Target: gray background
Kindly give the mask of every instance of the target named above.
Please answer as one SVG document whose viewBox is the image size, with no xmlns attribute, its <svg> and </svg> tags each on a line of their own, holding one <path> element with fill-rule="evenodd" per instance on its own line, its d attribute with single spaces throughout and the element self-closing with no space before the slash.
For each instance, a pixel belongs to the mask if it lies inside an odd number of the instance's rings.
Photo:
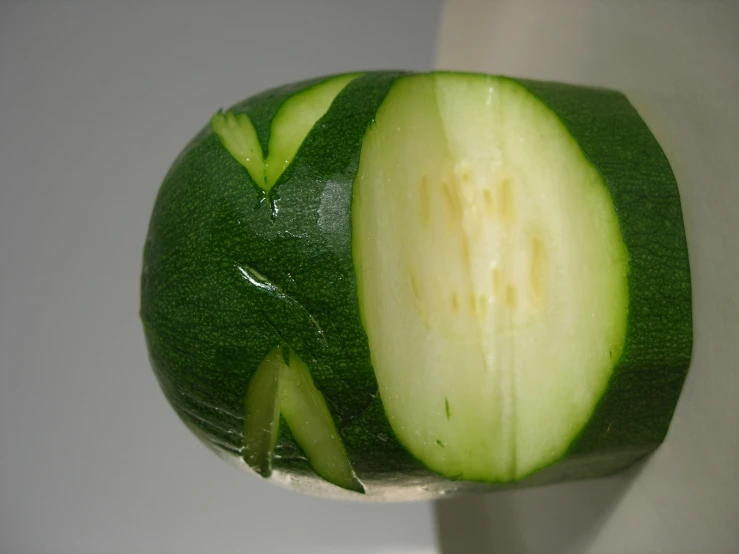
<svg viewBox="0 0 739 554">
<path fill-rule="evenodd" d="M 611 479 L 444 501 L 406 505 L 349 505 L 296 495 L 236 472 L 193 439 L 165 402 L 148 365 L 137 315 L 141 248 L 156 189 L 172 158 L 215 109 L 268 87 L 315 74 L 362 68 L 429 68 L 435 45 L 441 0 L 302 0 L 102 2 L 68 0 L 31 2 L 0 0 L 0 554 L 226 552 L 361 554 L 434 554 L 434 514 L 444 554 L 523 553 L 739 553 L 739 238 L 739 104 L 739 1 L 727 0 L 447 0 L 438 48 L 438 66 L 613 86 L 625 90 L 655 132 L 673 164 L 681 188 L 694 279 L 695 343 L 693 364 L 666 443 L 646 463 Z"/>
<path fill-rule="evenodd" d="M 191 436 L 166 403 L 149 368 L 138 318 L 138 279 L 145 232 L 157 187 L 176 153 L 208 119 L 212 111 L 265 88 L 317 74 L 364 68 L 429 68 L 432 63 L 441 1 L 417 0 L 323 0 L 88 2 L 73 1 L 23 2 L 3 0 L 0 4 L 0 546 L 2 554 L 47 553 L 214 553 L 221 552 L 375 554 L 427 554 L 435 551 L 431 505 L 351 505 L 299 496 L 242 474 L 213 455 Z"/>
<path fill-rule="evenodd" d="M 505 554 L 739 554 L 739 276 L 739 18 L 739 0 L 493 0 L 446 0 L 437 61 L 439 66 L 611 87 L 624 91 L 651 128 L 672 163 L 680 191 L 690 256 L 693 291 L 694 345 L 690 371 L 665 443 L 645 462 L 624 475 L 608 479 L 453 500 L 436 505 L 443 551 L 450 554 L 500 553 Z"/>
</svg>

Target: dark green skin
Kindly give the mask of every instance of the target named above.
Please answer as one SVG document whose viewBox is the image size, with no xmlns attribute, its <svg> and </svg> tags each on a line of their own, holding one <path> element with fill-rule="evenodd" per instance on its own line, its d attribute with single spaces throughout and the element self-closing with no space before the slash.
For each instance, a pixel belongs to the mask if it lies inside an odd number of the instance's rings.
<svg viewBox="0 0 739 554">
<path fill-rule="evenodd" d="M 145 248 L 141 288 L 141 315 L 153 367 L 164 393 L 180 417 L 201 437 L 237 458 L 242 440 L 244 394 L 258 365 L 276 344 L 291 348 L 305 361 L 333 416 L 353 468 L 369 494 L 381 495 L 386 488 L 412 486 L 431 491 L 477 489 L 481 484 L 454 482 L 425 468 L 397 440 L 384 413 L 360 317 L 351 245 L 351 199 L 364 134 L 391 86 L 404 73 L 372 72 L 355 79 L 341 92 L 323 118 L 319 120 L 280 179 L 267 194 L 253 182 L 247 170 L 232 157 L 208 126 L 181 153 L 165 178 L 155 204 Z M 522 486 L 606 475 L 623 469 L 656 448 L 665 436 L 689 365 L 692 342 L 690 274 L 678 190 L 669 163 L 650 131 L 624 96 L 614 91 L 526 81 L 518 81 L 557 113 L 602 176 L 611 193 L 629 254 L 629 307 L 626 343 L 608 388 L 590 420 L 562 460 L 514 484 Z M 234 113 L 249 113 L 266 157 L 270 122 L 285 98 L 322 80 L 316 79 L 268 91 L 230 108 Z M 318 479 L 284 423 L 281 427 L 272 466 L 285 472 Z M 266 277 L 280 293 L 252 286 L 238 269 L 246 266 Z"/>
</svg>

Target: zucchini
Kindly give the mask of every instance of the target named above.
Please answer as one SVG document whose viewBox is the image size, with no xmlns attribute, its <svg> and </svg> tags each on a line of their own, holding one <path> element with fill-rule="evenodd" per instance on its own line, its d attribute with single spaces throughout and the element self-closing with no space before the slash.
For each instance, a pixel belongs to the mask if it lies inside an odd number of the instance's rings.
<svg viewBox="0 0 739 554">
<path fill-rule="evenodd" d="M 141 314 L 151 362 L 165 396 L 183 421 L 210 447 L 240 466 L 307 492 L 389 499 L 431 497 L 450 492 L 532 485 L 607 475 L 626 468 L 656 448 L 665 436 L 688 368 L 692 346 L 691 283 L 678 188 L 667 159 L 643 120 L 623 95 L 614 91 L 477 74 L 368 72 L 318 78 L 270 90 L 217 113 L 170 167 L 155 203 L 145 247 L 141 287 Z"/>
</svg>

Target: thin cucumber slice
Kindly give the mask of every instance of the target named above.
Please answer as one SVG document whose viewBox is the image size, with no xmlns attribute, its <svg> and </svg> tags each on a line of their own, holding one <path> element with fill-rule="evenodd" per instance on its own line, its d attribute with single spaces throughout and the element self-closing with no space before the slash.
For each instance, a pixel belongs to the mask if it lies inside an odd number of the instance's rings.
<svg viewBox="0 0 739 554">
<path fill-rule="evenodd" d="M 317 122 L 327 111 L 335 98 L 358 74 L 349 74 L 332 78 L 307 89 L 288 98 L 280 108 L 272 122 L 269 143 L 269 155 L 265 163 L 265 175 L 267 191 L 273 186 L 293 159 L 307 135 Z"/>
<path fill-rule="evenodd" d="M 243 430 L 243 445 L 242 456 L 245 462 L 262 476 L 269 477 L 272 470 L 271 463 L 279 426 L 280 406 L 280 374 L 282 365 L 278 355 L 270 354 L 260 365 L 252 378 L 244 400 L 245 416 Z"/>
<path fill-rule="evenodd" d="M 245 399 L 245 414 L 243 440 L 243 460 L 265 478 L 271 474 L 271 463 L 281 414 L 298 444 L 305 453 L 314 471 L 327 481 L 348 490 L 363 492 L 363 488 L 352 469 L 325 400 L 314 384 L 309 371 L 304 362 L 294 352 L 284 352 L 279 346 L 271 350 L 252 378 Z"/>
<path fill-rule="evenodd" d="M 219 137 L 223 145 L 234 158 L 248 170 L 255 183 L 264 188 L 266 186 L 263 154 L 259 143 L 256 131 L 248 115 L 244 113 L 236 114 L 229 111 L 224 113 L 219 111 L 211 117 L 211 128 Z"/>
<path fill-rule="evenodd" d="M 347 84 L 356 78 L 359 74 L 349 74 L 330 78 L 290 97 L 281 105 L 272 122 L 267 157 L 263 153 L 254 127 L 247 113 L 216 112 L 211 119 L 211 127 L 234 158 L 246 168 L 257 185 L 267 192 L 273 187 L 295 156 L 300 146 L 316 123 L 327 111 L 335 98 Z"/>
</svg>

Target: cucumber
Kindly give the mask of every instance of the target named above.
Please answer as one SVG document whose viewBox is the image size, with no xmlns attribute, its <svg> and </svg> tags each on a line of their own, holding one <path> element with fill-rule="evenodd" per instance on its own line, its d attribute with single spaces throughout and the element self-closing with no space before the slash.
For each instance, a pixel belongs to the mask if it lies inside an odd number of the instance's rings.
<svg viewBox="0 0 739 554">
<path fill-rule="evenodd" d="M 334 98 L 357 75 L 341 75 L 310 87 L 286 99 L 277 112 L 272 121 L 268 147 L 268 156 L 264 156 L 256 131 L 247 113 L 238 114 L 217 112 L 211 119 L 211 126 L 221 139 L 224 145 L 229 151 L 249 172 L 256 184 L 268 192 L 293 159 L 298 149 L 319 118 L 325 114 Z"/>
<path fill-rule="evenodd" d="M 349 490 L 364 492 L 361 484 L 354 475 L 324 398 L 315 387 L 307 367 L 295 354 L 283 353 L 278 345 L 263 361 L 252 378 L 245 399 L 245 416 L 243 432 L 243 460 L 264 477 L 271 475 L 274 452 L 282 415 L 297 441 L 313 464 L 316 473 L 327 481 Z"/>
<path fill-rule="evenodd" d="M 316 494 L 391 499 L 431 497 L 452 492 L 534 485 L 607 475 L 626 468 L 656 448 L 666 434 L 690 361 L 692 340 L 690 272 L 678 190 L 670 165 L 645 123 L 622 94 L 608 90 L 476 74 L 371 72 L 317 78 L 268 91 L 215 114 L 172 165 L 157 196 L 144 252 L 140 309 L 152 365 L 167 399 L 197 436 L 222 456 L 262 476 Z"/>
</svg>

